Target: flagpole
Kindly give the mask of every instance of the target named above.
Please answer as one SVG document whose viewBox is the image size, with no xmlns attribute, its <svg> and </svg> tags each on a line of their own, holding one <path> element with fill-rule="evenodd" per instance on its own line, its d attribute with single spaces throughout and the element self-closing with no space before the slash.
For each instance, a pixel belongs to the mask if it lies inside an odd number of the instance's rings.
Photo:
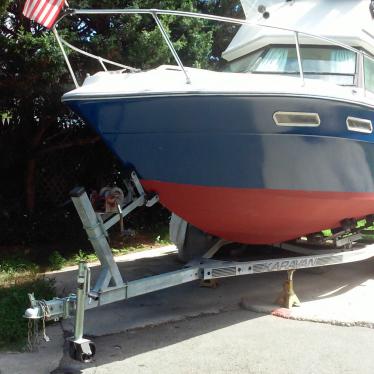
<svg viewBox="0 0 374 374">
<path fill-rule="evenodd" d="M 63 55 L 69 71 L 76 87 L 77 89 L 79 86 L 76 77 L 72 68 L 69 60 L 61 41 L 59 35 L 55 26 L 53 26 L 52 30 L 55 36 L 60 48 Z"/>
</svg>

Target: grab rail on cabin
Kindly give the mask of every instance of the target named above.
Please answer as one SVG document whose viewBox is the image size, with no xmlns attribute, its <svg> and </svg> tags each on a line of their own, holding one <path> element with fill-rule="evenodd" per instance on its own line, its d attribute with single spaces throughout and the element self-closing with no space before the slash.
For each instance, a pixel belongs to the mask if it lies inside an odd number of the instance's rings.
<svg viewBox="0 0 374 374">
<path fill-rule="evenodd" d="M 164 39 L 176 62 L 185 76 L 187 85 L 191 83 L 190 77 L 183 64 L 158 15 L 169 15 L 201 19 L 234 24 L 268 28 L 293 33 L 295 40 L 299 70 L 299 74 L 302 84 L 305 84 L 304 72 L 302 64 L 302 59 L 299 36 L 300 35 L 319 40 L 342 48 L 354 52 L 359 58 L 359 64 L 360 74 L 362 78 L 359 87 L 363 89 L 364 96 L 366 92 L 365 81 L 365 72 L 364 59 L 366 58 L 374 62 L 374 58 L 364 51 L 352 47 L 336 40 L 306 32 L 283 27 L 253 22 L 245 20 L 199 13 L 173 10 L 149 9 L 67 9 L 57 22 L 56 24 L 68 15 L 103 15 L 126 14 L 147 14 L 153 17 Z M 60 47 L 73 80 L 76 87 L 79 87 L 75 74 L 72 68 L 68 57 L 63 46 L 64 45 L 79 53 L 95 59 L 99 62 L 105 71 L 107 71 L 105 63 L 120 67 L 126 70 L 133 71 L 139 71 L 139 70 L 95 55 L 82 50 L 72 45 L 60 37 L 58 33 L 55 24 L 53 31 Z"/>
</svg>

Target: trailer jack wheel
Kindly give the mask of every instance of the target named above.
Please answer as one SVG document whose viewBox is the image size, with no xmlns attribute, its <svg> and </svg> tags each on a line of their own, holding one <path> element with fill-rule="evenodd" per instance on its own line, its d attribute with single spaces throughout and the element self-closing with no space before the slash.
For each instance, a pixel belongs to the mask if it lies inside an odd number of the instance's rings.
<svg viewBox="0 0 374 374">
<path fill-rule="evenodd" d="M 81 339 L 78 341 L 69 340 L 69 356 L 74 360 L 82 362 L 87 363 L 91 362 L 96 352 L 96 348 L 94 343 L 92 341 L 85 339 Z"/>
</svg>

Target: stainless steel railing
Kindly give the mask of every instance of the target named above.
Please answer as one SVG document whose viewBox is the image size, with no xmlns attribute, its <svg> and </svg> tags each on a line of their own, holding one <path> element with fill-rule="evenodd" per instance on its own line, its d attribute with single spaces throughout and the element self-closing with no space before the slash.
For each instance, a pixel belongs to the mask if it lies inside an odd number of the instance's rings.
<svg viewBox="0 0 374 374">
<path fill-rule="evenodd" d="M 190 77 L 172 43 L 158 15 L 168 15 L 202 19 L 233 24 L 267 28 L 294 33 L 295 45 L 298 62 L 300 78 L 303 86 L 305 83 L 299 36 L 301 35 L 307 37 L 328 43 L 345 49 L 354 52 L 359 58 L 360 74 L 362 78 L 360 86 L 365 94 L 365 74 L 364 59 L 366 58 L 374 62 L 374 58 L 365 52 L 338 41 L 325 37 L 301 31 L 288 28 L 253 22 L 245 20 L 206 14 L 173 10 L 149 9 L 68 9 L 65 13 L 59 20 L 60 21 L 68 15 L 99 15 L 122 14 L 148 14 L 153 17 L 162 35 L 176 62 L 185 76 L 187 84 L 191 83 Z M 68 57 L 64 49 L 63 45 L 68 47 L 91 58 L 97 59 L 105 71 L 107 70 L 105 63 L 120 67 L 130 71 L 137 71 L 137 69 L 94 55 L 75 47 L 61 38 L 58 33 L 56 27 L 53 28 L 54 32 L 62 52 L 75 85 L 79 87 L 75 74 L 72 68 Z"/>
</svg>

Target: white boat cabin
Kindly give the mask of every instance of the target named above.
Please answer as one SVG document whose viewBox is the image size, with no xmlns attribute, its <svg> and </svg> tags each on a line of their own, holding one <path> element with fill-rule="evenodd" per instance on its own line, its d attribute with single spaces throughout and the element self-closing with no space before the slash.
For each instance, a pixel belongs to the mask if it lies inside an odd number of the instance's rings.
<svg viewBox="0 0 374 374">
<path fill-rule="evenodd" d="M 370 10 L 371 0 L 256 0 L 241 0 L 246 19 L 255 23 L 280 27 L 321 36 L 343 43 L 374 56 L 374 10 Z M 296 76 L 300 74 L 294 32 L 259 26 L 243 25 L 222 55 L 228 62 L 226 71 L 257 74 L 271 74 Z M 362 86 L 362 75 L 361 70 L 365 69 L 365 86 L 368 91 L 374 92 L 374 62 L 351 51 L 332 44 L 323 40 L 299 34 L 300 50 L 303 71 L 305 78 L 322 80 L 344 86 Z"/>
</svg>

